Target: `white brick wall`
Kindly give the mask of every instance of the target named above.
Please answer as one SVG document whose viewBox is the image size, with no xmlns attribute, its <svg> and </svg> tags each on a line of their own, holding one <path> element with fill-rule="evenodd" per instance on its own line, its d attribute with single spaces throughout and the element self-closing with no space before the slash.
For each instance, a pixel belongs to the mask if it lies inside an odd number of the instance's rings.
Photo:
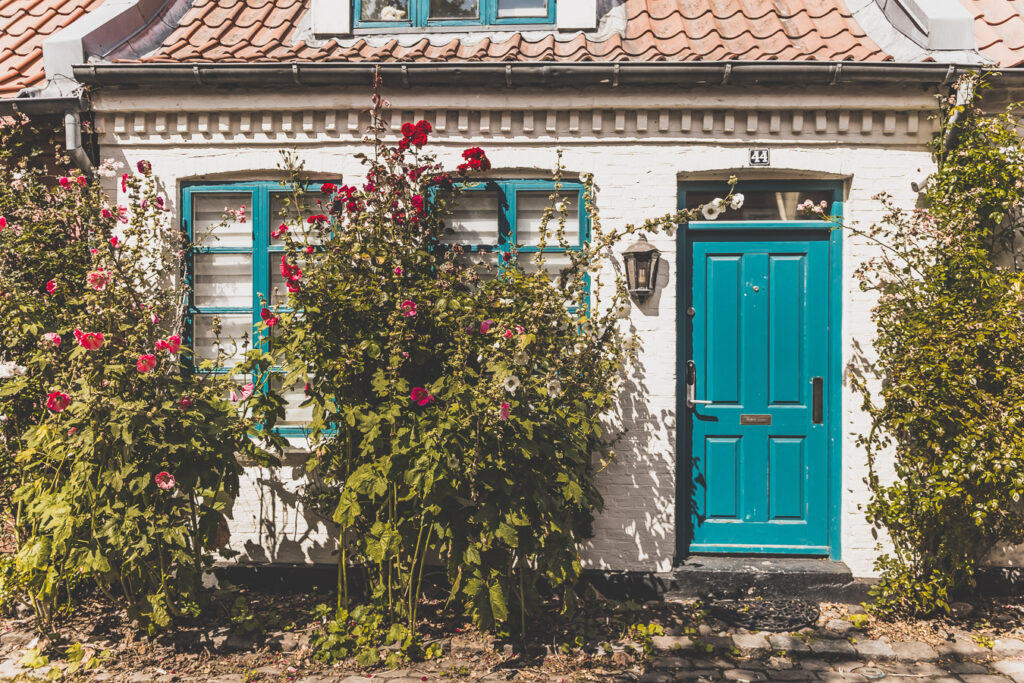
<svg viewBox="0 0 1024 683">
<path fill-rule="evenodd" d="M 536 133 L 501 134 L 493 124 L 489 136 L 465 140 L 455 133 L 440 135 L 434 149 L 448 165 L 458 164 L 461 150 L 473 143 L 485 147 L 497 174 L 510 176 L 549 171 L 555 159 L 554 146 L 564 148 L 564 163 L 571 172 L 592 171 L 599 189 L 598 204 L 607 229 L 675 210 L 679 178 L 792 177 L 842 179 L 846 185 L 846 219 L 866 226 L 881 213 L 872 195 L 889 191 L 902 206 L 913 206 L 917 197 L 909 188 L 910 177 L 932 163 L 924 145 L 888 137 L 876 126 L 872 132 L 811 134 L 770 137 L 673 134 L 659 140 L 653 121 L 645 134 L 609 134 L 588 138 L 568 133 L 562 118 L 557 133 L 547 134 L 543 113 L 536 115 Z M 642 307 L 635 306 L 630 320 L 645 342 L 618 415 L 609 419 L 630 427 L 613 463 L 599 476 L 606 506 L 584 551 L 588 567 L 667 571 L 675 552 L 676 402 L 676 239 L 658 236 L 651 240 L 663 253 L 660 291 Z M 150 159 L 173 204 L 182 180 L 275 177 L 279 146 L 296 147 L 310 171 L 330 173 L 350 179 L 363 173 L 352 153 L 363 148 L 356 138 L 324 135 L 317 130 L 305 137 L 259 138 L 230 131 L 223 139 L 197 135 L 133 138 L 127 129 L 121 134 L 107 130 L 101 137 L 102 157 L 114 156 L 132 165 L 141 158 Z M 231 513 L 232 547 L 253 561 L 334 561 L 326 526 L 297 508 L 293 495 L 302 471 L 289 466 L 276 473 L 251 469 Z M 842 558 L 857 576 L 871 576 L 876 543 L 859 507 L 867 501 L 865 460 L 854 441 L 867 427 L 858 396 L 843 390 L 841 537 Z M 874 247 L 846 235 L 843 258 L 842 367 L 855 367 L 854 344 L 870 355 L 872 297 L 860 291 L 851 271 Z M 772 145 L 772 171 L 745 170 L 748 147 Z M 831 104 L 818 92 L 786 96 L 816 98 L 832 110 L 867 97 L 863 93 L 833 94 Z M 553 94 L 502 96 L 516 105 L 547 107 Z M 206 105 L 238 108 L 257 105 L 258 97 L 239 94 Z M 97 111 L 125 112 L 129 102 L 98 93 Z M 692 95 L 698 107 L 702 98 L 722 107 L 722 91 L 710 90 Z M 137 97 L 130 106 L 158 108 L 168 102 Z M 401 105 L 409 111 L 425 106 L 412 95 L 402 95 Z M 932 105 L 927 96 L 916 96 L 922 112 Z M 772 100 L 761 93 L 752 96 L 751 106 Z M 907 104 L 903 95 L 894 92 L 892 101 Z M 745 95 L 736 95 L 737 108 Z"/>
</svg>

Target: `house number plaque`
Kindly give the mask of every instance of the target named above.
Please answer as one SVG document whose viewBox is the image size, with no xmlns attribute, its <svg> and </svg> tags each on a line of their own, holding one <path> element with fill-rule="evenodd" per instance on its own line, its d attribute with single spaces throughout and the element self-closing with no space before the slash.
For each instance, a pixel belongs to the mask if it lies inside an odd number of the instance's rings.
<svg viewBox="0 0 1024 683">
<path fill-rule="evenodd" d="M 772 425 L 772 415 L 768 414 L 741 414 L 740 419 L 740 425 Z"/>
<path fill-rule="evenodd" d="M 752 166 L 761 166 L 765 167 L 770 166 L 770 156 L 769 149 L 765 148 L 755 148 L 749 150 L 749 164 Z"/>
</svg>

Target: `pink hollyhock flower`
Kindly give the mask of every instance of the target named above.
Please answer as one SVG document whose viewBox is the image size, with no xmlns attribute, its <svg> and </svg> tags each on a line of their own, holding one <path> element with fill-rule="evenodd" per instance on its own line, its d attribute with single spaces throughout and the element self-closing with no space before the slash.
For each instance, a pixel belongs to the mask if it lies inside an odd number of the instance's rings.
<svg viewBox="0 0 1024 683">
<path fill-rule="evenodd" d="M 113 248 L 115 248 L 115 249 L 119 247 L 119 238 L 116 236 L 112 237 L 111 237 L 109 241 Z"/>
<path fill-rule="evenodd" d="M 396 266 L 394 269 L 394 274 L 400 276 L 403 274 L 403 268 L 400 266 Z"/>
<path fill-rule="evenodd" d="M 480 326 L 480 332 L 485 334 L 494 326 L 494 321 L 489 319 L 482 322 Z"/>
<path fill-rule="evenodd" d="M 155 369 L 157 362 L 156 357 L 151 354 L 142 354 L 137 361 L 137 370 L 141 373 L 147 373 Z"/>
<path fill-rule="evenodd" d="M 279 317 L 273 314 L 273 312 L 266 308 L 261 309 L 261 317 L 264 323 L 269 327 L 273 327 L 279 321 Z"/>
<path fill-rule="evenodd" d="M 524 327 L 520 325 L 516 325 L 515 328 L 516 333 L 520 335 L 524 333 L 525 331 Z"/>
<path fill-rule="evenodd" d="M 109 219 L 113 218 L 113 214 L 109 209 L 105 208 L 101 211 L 102 218 Z"/>
<path fill-rule="evenodd" d="M 314 253 L 314 247 L 310 245 L 305 248 L 305 253 L 310 254 Z"/>
<path fill-rule="evenodd" d="M 74 336 L 81 346 L 89 350 L 97 350 L 103 345 L 104 337 L 102 333 L 94 332 L 83 333 L 80 329 L 74 329 Z"/>
<path fill-rule="evenodd" d="M 70 186 L 71 182 L 70 178 L 66 177 L 60 177 L 58 180 L 59 184 L 64 188 L 68 188 Z"/>
<path fill-rule="evenodd" d="M 46 283 L 45 288 L 48 293 L 52 295 L 56 291 L 57 287 L 54 281 L 51 280 Z"/>
<path fill-rule="evenodd" d="M 157 487 L 163 490 L 170 490 L 174 488 L 176 484 L 174 476 L 166 471 L 161 471 L 155 475 L 154 479 Z"/>
<path fill-rule="evenodd" d="M 7 220 L 4 216 L 0 216 L 0 231 L 7 227 Z"/>
<path fill-rule="evenodd" d="M 282 223 L 276 229 L 271 232 L 271 238 L 277 239 L 284 235 L 288 230 L 288 226 Z"/>
<path fill-rule="evenodd" d="M 117 208 L 118 212 L 118 219 L 123 223 L 128 223 L 128 211 L 127 207 L 120 205 L 119 204 Z"/>
<path fill-rule="evenodd" d="M 181 339 L 178 334 L 174 334 L 167 338 L 168 351 L 173 354 L 178 353 L 181 345 Z"/>
<path fill-rule="evenodd" d="M 500 404 L 499 415 L 499 419 L 503 421 L 507 420 L 510 415 L 510 404 L 507 402 L 503 402 Z"/>
<path fill-rule="evenodd" d="M 510 329 L 506 329 L 506 330 L 503 334 L 504 339 L 509 339 L 513 337 L 514 335 L 513 331 Z"/>
<path fill-rule="evenodd" d="M 405 300 L 401 305 L 402 310 L 405 317 L 414 317 L 417 313 L 417 304 L 410 300 Z"/>
<path fill-rule="evenodd" d="M 246 400 L 253 394 L 254 388 L 253 382 L 242 386 L 240 395 L 235 393 L 235 391 L 231 391 L 230 397 L 233 402 L 237 402 L 241 400 Z"/>
<path fill-rule="evenodd" d="M 68 436 L 72 436 L 77 432 L 77 428 L 76 427 L 72 427 L 67 430 L 67 432 Z"/>
<path fill-rule="evenodd" d="M 181 410 L 186 410 L 192 406 L 192 402 L 190 398 L 186 396 L 184 396 L 177 401 L 178 408 Z"/>
<path fill-rule="evenodd" d="M 129 176 L 129 173 L 123 173 L 121 179 L 121 186 L 122 192 L 127 193 L 127 184 Z"/>
<path fill-rule="evenodd" d="M 424 387 L 415 387 L 411 390 L 410 399 L 418 405 L 422 407 L 434 402 L 434 398 Z"/>
<path fill-rule="evenodd" d="M 59 347 L 62 342 L 61 336 L 55 333 L 50 332 L 43 334 L 43 339 L 51 344 L 55 347 Z"/>
<path fill-rule="evenodd" d="M 92 254 L 94 255 L 98 253 L 98 249 L 94 248 L 90 248 L 90 254 Z"/>
<path fill-rule="evenodd" d="M 105 289 L 109 281 L 109 273 L 105 272 L 101 266 L 98 270 L 88 273 L 87 278 L 87 283 L 94 289 L 98 291 L 106 290 Z"/>
<path fill-rule="evenodd" d="M 47 408 L 53 412 L 58 413 L 67 409 L 70 404 L 71 400 L 68 394 L 58 391 L 54 391 L 49 394 L 47 398 Z"/>
<path fill-rule="evenodd" d="M 87 183 L 87 179 L 83 176 L 80 175 L 76 177 L 75 181 L 76 181 L 79 186 L 85 187 Z"/>
</svg>

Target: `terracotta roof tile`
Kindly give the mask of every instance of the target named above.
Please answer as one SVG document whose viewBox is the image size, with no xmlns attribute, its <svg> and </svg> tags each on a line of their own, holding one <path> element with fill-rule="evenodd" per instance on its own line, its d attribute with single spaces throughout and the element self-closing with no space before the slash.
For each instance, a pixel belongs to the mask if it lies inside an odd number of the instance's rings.
<svg viewBox="0 0 1024 683">
<path fill-rule="evenodd" d="M 115 60 L 153 62 L 281 61 L 611 61 L 764 60 L 838 60 L 881 61 L 889 59 L 853 19 L 843 0 L 626 0 L 623 7 L 627 19 L 624 35 L 546 34 L 542 32 L 516 33 L 497 42 L 487 35 L 472 38 L 412 37 L 391 40 L 375 36 L 309 44 L 295 34 L 307 10 L 307 0 L 196 0 L 159 47 L 140 60 Z"/>
<path fill-rule="evenodd" d="M 42 44 L 44 39 L 67 26 L 87 12 L 102 4 L 103 0 L 0 0 L 0 98 L 13 97 L 23 88 L 41 85 L 44 79 L 42 56 Z"/>
<path fill-rule="evenodd" d="M 996 61 L 999 66 L 1012 67 L 1024 65 L 1024 0 L 961 0 L 962 4 L 971 12 L 975 19 L 975 31 L 979 50 L 986 56 Z"/>
</svg>

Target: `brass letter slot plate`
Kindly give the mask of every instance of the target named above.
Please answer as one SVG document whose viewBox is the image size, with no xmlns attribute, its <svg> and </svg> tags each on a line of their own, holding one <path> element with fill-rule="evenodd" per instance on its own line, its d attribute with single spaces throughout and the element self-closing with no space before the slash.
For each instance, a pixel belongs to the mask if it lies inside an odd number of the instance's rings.
<svg viewBox="0 0 1024 683">
<path fill-rule="evenodd" d="M 740 421 L 740 425 L 772 425 L 772 415 L 768 414 L 741 414 Z"/>
</svg>

